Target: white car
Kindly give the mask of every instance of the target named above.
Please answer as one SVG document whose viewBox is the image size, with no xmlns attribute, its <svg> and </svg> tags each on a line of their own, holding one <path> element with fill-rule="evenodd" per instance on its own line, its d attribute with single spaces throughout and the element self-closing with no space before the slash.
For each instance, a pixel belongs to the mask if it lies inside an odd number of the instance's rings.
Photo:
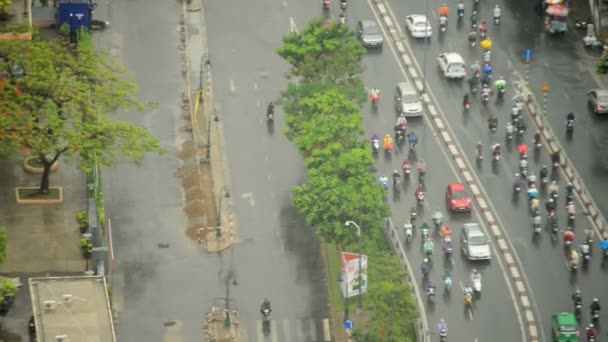
<svg viewBox="0 0 608 342">
<path fill-rule="evenodd" d="M 443 73 L 445 78 L 462 78 L 466 77 L 467 73 L 465 64 L 463 59 L 461 55 L 457 53 L 453 52 L 443 53 L 438 56 L 438 63 L 439 67 Z"/>
<path fill-rule="evenodd" d="M 490 260 L 491 258 L 490 242 L 477 223 L 468 223 L 463 225 L 461 237 L 462 250 L 469 260 Z"/>
<path fill-rule="evenodd" d="M 432 27 L 430 23 L 425 15 L 414 14 L 406 17 L 406 23 L 405 25 L 411 36 L 415 38 L 424 38 L 431 37 L 432 33 Z"/>
</svg>

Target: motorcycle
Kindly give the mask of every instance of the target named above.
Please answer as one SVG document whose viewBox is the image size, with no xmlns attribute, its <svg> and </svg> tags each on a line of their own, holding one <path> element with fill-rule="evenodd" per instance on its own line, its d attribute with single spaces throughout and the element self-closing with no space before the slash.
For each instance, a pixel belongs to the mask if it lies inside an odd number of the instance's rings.
<svg viewBox="0 0 608 342">
<path fill-rule="evenodd" d="M 457 9 L 457 12 L 458 20 L 462 20 L 463 16 L 464 18 L 465 10 L 463 9 Z"/>
<path fill-rule="evenodd" d="M 495 152 L 494 151 L 493 156 L 494 161 L 499 161 L 501 157 L 501 153 L 499 152 Z"/>
<path fill-rule="evenodd" d="M 413 237 L 413 226 L 410 222 L 409 224 L 404 224 L 406 242 L 410 242 Z"/>
<path fill-rule="evenodd" d="M 519 193 L 521 190 L 521 185 L 518 183 L 517 183 L 513 185 L 513 189 L 515 193 Z"/>
<path fill-rule="evenodd" d="M 504 88 L 500 88 L 498 91 L 498 95 L 500 98 L 504 97 L 504 95 L 506 91 L 506 89 Z"/>
<path fill-rule="evenodd" d="M 449 292 L 451 291 L 452 283 L 452 278 L 450 277 L 446 277 L 444 280 L 445 289 L 448 293 Z"/>
<path fill-rule="evenodd" d="M 402 144 L 404 142 L 405 138 L 405 130 L 401 129 L 398 129 L 395 134 L 395 140 L 396 140 L 398 144 Z"/>
<path fill-rule="evenodd" d="M 506 140 L 508 141 L 512 141 L 513 137 L 513 132 L 511 131 L 507 131 L 506 134 Z"/>
<path fill-rule="evenodd" d="M 464 101 L 464 108 L 465 110 L 469 110 L 471 107 L 471 103 L 470 101 L 466 101 L 465 103 Z M 476 92 L 476 89 L 475 90 Z"/>
<path fill-rule="evenodd" d="M 499 25 L 500 23 L 500 17 L 494 17 L 494 23 L 495 25 Z"/>
<path fill-rule="evenodd" d="M 390 140 L 389 142 L 385 142 L 384 144 L 384 148 L 386 153 L 392 153 L 393 149 L 393 144 Z"/>
<path fill-rule="evenodd" d="M 347 8 L 347 2 L 344 0 L 342 0 L 340 6 L 340 10 L 345 12 Z"/>
<path fill-rule="evenodd" d="M 558 226 L 556 213 L 555 209 L 552 209 L 549 213 L 548 217 L 548 221 L 553 233 L 556 234 L 557 234 L 558 230 Z"/>
<path fill-rule="evenodd" d="M 447 330 L 444 329 L 439 331 L 440 342 L 447 342 Z"/>
<path fill-rule="evenodd" d="M 464 300 L 465 306 L 471 306 L 473 301 L 473 299 L 472 294 L 467 292 L 465 295 Z"/>
<path fill-rule="evenodd" d="M 575 121 L 573 120 L 567 120 L 566 125 L 566 129 L 567 133 L 572 133 L 574 129 L 575 123 Z"/>
<path fill-rule="evenodd" d="M 587 29 L 587 27 L 589 24 L 588 22 L 584 20 L 576 19 L 575 23 L 575 27 L 578 29 Z"/>
<path fill-rule="evenodd" d="M 547 176 L 542 176 L 541 179 L 541 183 L 543 186 L 547 184 L 548 184 L 549 180 L 549 177 Z M 556 196 L 557 198 L 557 195 Z"/>
<path fill-rule="evenodd" d="M 575 302 L 575 310 L 574 310 L 576 318 L 580 321 L 581 314 L 582 310 L 582 303 L 580 302 Z"/>
<path fill-rule="evenodd" d="M 323 0 L 323 7 L 325 10 L 329 10 L 329 9 L 331 5 L 331 0 Z"/>
<path fill-rule="evenodd" d="M 439 20 L 440 32 L 446 32 L 447 28 L 447 17 L 442 16 Z"/>
<path fill-rule="evenodd" d="M 541 219 L 538 215 L 533 218 L 533 224 L 534 232 L 538 234 L 542 233 L 541 232 Z"/>
<path fill-rule="evenodd" d="M 421 202 L 424 202 L 424 198 L 425 196 L 424 191 L 420 190 L 418 190 L 415 195 L 416 197 L 417 202 L 419 205 L 423 203 Z"/>
<path fill-rule="evenodd" d="M 528 167 L 526 166 L 520 166 L 520 172 L 523 177 L 527 177 L 528 171 Z"/>
<path fill-rule="evenodd" d="M 596 325 L 598 324 L 600 318 L 600 314 L 599 310 L 592 310 L 591 314 L 591 318 L 592 322 Z"/>
<path fill-rule="evenodd" d="M 402 166 L 402 169 L 404 177 L 409 177 L 409 176 L 411 172 L 411 166 L 409 162 Z"/>
<path fill-rule="evenodd" d="M 422 241 L 426 241 L 428 238 L 429 237 L 428 226 L 424 226 L 424 224 L 421 228 L 422 237 Z"/>
<path fill-rule="evenodd" d="M 372 147 L 372 150 L 374 154 L 377 154 L 379 150 L 380 143 L 378 139 L 373 139 L 371 143 Z"/>
<path fill-rule="evenodd" d="M 432 219 L 436 229 L 438 229 L 440 228 L 442 223 L 443 217 L 442 213 L 440 211 L 436 211 L 432 218 Z"/>
<path fill-rule="evenodd" d="M 435 288 L 433 287 L 428 287 L 426 293 L 427 291 L 427 298 L 430 303 L 434 302 L 435 292 Z"/>
<path fill-rule="evenodd" d="M 451 237 L 447 236 L 443 239 L 442 248 L 446 256 L 450 256 L 453 252 L 453 245 L 451 239 Z"/>
<path fill-rule="evenodd" d="M 477 273 L 477 275 L 474 274 L 476 273 L 472 273 L 471 278 L 473 285 L 473 289 L 475 293 L 481 293 L 482 287 L 481 279 L 481 275 Z"/>
</svg>

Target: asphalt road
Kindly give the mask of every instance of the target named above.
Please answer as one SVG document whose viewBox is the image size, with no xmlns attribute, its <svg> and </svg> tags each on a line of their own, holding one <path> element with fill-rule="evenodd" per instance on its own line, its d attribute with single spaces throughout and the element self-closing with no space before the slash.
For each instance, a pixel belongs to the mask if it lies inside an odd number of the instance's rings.
<svg viewBox="0 0 608 342">
<path fill-rule="evenodd" d="M 436 283 L 439 294 L 435 305 L 427 304 L 428 323 L 432 333 L 436 333 L 436 325 L 441 318 L 446 319 L 449 327 L 449 338 L 458 341 L 492 341 L 497 336 L 504 336 L 509 340 L 521 340 L 522 336 L 517 315 L 501 265 L 494 248 L 494 259 L 490 262 L 470 263 L 457 249 L 452 258 L 446 258 L 440 248 L 440 238 L 434 232 L 435 252 L 433 259 L 433 269 L 429 279 Z M 460 231 L 463 223 L 472 222 L 482 222 L 476 211 L 470 214 L 450 214 L 445 203 L 445 190 L 448 183 L 457 181 L 456 174 L 450 165 L 449 158 L 441 148 L 436 135 L 429 123 L 421 119 L 411 119 L 409 125 L 419 138 L 419 145 L 414 154 L 408 151 L 407 144 L 400 150 L 390 156 L 380 153 L 378 157 L 378 176 L 383 175 L 390 177 L 393 170 L 400 170 L 401 163 L 407 154 L 410 160 L 424 159 L 430 167 L 426 177 L 427 193 L 424 207 L 419 209 L 419 217 L 427 219 L 431 225 L 430 216 L 437 210 L 443 211 L 446 223 L 453 228 L 456 248 L 460 248 Z M 403 81 L 405 77 L 398 66 L 387 44 L 380 50 L 370 50 L 364 61 L 365 70 L 364 80 L 367 87 L 378 87 L 382 92 L 380 105 L 376 114 L 368 105 L 364 110 L 365 140 L 375 133 L 382 137 L 388 133 L 393 133 L 392 129 L 396 119 L 392 98 L 396 84 Z M 408 217 L 410 208 L 415 205 L 414 193 L 417 183 L 417 172 L 414 171 L 409 180 L 404 182 L 402 192 L 397 194 L 390 190 L 389 200 L 393 208 L 393 223 L 400 228 Z M 476 267 L 483 275 L 483 295 L 476 301 L 472 311 L 465 309 L 463 299 L 463 286 L 470 285 L 470 271 Z M 423 294 L 426 282 L 421 279 L 420 267 L 423 257 L 422 244 L 418 228 L 414 240 L 407 245 L 408 258 L 414 270 L 417 283 Z M 349 2 L 349 24 L 353 27 L 359 19 L 373 18 L 366 2 Z M 444 293 L 442 276 L 447 269 L 454 275 L 454 286 L 451 294 Z M 501 326 L 491 325 L 492 319 L 501 316 Z M 418 227 L 423 220 L 419 220 Z"/>
<path fill-rule="evenodd" d="M 281 36 L 290 32 L 290 17 L 297 15 L 303 19 L 315 16 L 313 8 L 299 2 L 289 3 L 287 7 L 280 2 L 267 0 L 253 2 L 240 0 L 235 2 L 205 2 L 205 14 L 214 85 L 214 94 L 218 113 L 224 125 L 228 158 L 231 174 L 231 189 L 239 235 L 242 243 L 234 247 L 234 259 L 229 267 L 234 270 L 239 284 L 233 288 L 233 297 L 240 310 L 241 323 L 245 328 L 250 341 L 262 341 L 259 307 L 264 298 L 268 298 L 273 306 L 271 336 L 271 341 L 311 341 L 323 338 L 322 321 L 328 317 L 325 276 L 319 249 L 319 239 L 292 206 L 292 187 L 305 181 L 306 175 L 302 160 L 292 142 L 288 141 L 281 132 L 283 125 L 282 115 L 278 106 L 273 130 L 266 125 L 266 103 L 277 98 L 286 87 L 284 76 L 288 66 L 274 53 L 281 43 Z M 247 15 L 234 15 L 236 10 Z"/>
<path fill-rule="evenodd" d="M 533 243 L 530 217 L 524 193 L 513 198 L 511 181 L 518 167 L 518 157 L 515 143 L 505 145 L 504 126 L 510 115 L 510 99 L 515 93 L 507 92 L 504 103 L 495 103 L 495 96 L 486 107 L 481 105 L 478 96 L 473 97 L 473 108 L 467 113 L 462 112 L 462 98 L 467 88 L 464 82 L 444 80 L 436 69 L 436 57 L 440 52 L 453 51 L 461 53 L 467 63 L 481 59 L 480 48 L 469 48 L 466 40 L 469 24 L 467 16 L 461 29 L 456 29 L 456 23 L 452 19 L 445 37 L 440 37 L 436 29 L 428 47 L 422 42 L 407 38 L 419 64 L 424 68 L 423 60 L 427 59 L 426 72 L 427 80 L 459 142 L 473 165 L 475 165 L 475 143 L 481 140 L 485 147 L 486 158 L 477 172 L 508 235 L 524 268 L 527 280 L 531 287 L 536 308 L 541 314 L 541 321 L 547 337 L 550 331 L 550 317 L 553 313 L 573 309 L 568 295 L 577 287 L 581 288 L 588 302 L 593 297 L 599 297 L 601 302 L 608 300 L 600 285 L 605 277 L 605 271 L 601 268 L 596 247 L 589 270 L 573 276 L 567 268 L 561 241 L 553 242 L 549 234 L 545 232 L 539 241 Z M 489 26 L 490 36 L 494 37 L 493 57 L 494 75 L 504 75 L 510 81 L 512 73 L 519 69 L 517 57 L 527 42 L 521 43 L 522 37 L 530 38 L 532 27 L 527 31 L 517 29 L 530 20 L 543 20 L 537 17 L 526 16 L 522 13 L 513 12 L 504 4 L 503 9 L 503 19 L 499 27 Z M 425 3 L 397 2 L 392 1 L 391 6 L 398 19 L 414 13 L 425 13 Z M 542 164 L 550 165 L 547 150 L 543 149 L 537 153 L 531 151 L 529 168 L 537 173 Z M 496 142 L 503 143 L 503 157 L 494 167 L 489 162 L 489 146 Z M 492 136 L 487 129 L 487 118 L 493 114 L 499 117 L 499 131 Z M 577 215 L 578 242 L 582 237 L 582 228 L 588 224 L 582 216 Z M 565 211 L 561 208 L 558 212 L 561 230 L 565 228 Z M 491 6 L 481 8 L 481 17 L 491 19 Z M 434 14 L 441 3 L 437 1 L 430 1 L 429 7 Z M 532 132 L 529 128 L 524 140 L 530 143 Z M 541 83 L 540 76 L 531 73 L 531 79 Z M 528 127 L 532 127 L 530 117 L 526 116 Z M 537 37 L 538 45 L 544 45 L 541 37 Z M 583 134 L 580 124 L 576 131 Z M 579 150 L 580 159 L 586 155 Z M 565 184 L 560 182 L 561 190 L 565 189 Z M 404 22 L 402 18 L 399 23 L 403 29 Z M 570 53 L 564 51 L 562 58 Z M 579 215 L 581 206 L 577 201 Z M 552 84 L 552 90 L 559 86 Z"/>
<path fill-rule="evenodd" d="M 114 168 L 104 170 L 104 190 L 107 216 L 112 225 L 115 254 L 115 272 L 111 280 L 113 299 L 118 311 L 120 323 L 116 327 L 118 339 L 122 341 L 200 341 L 204 314 L 209 311 L 214 297 L 222 297 L 226 289 L 219 273 L 217 257 L 209 257 L 196 241 L 191 240 L 184 234 L 187 224 L 182 207 L 182 194 L 176 172 L 179 165 L 176 148 L 190 134 L 179 130 L 185 123 L 181 117 L 181 94 L 185 86 L 182 78 L 178 46 L 180 4 L 176 2 L 135 0 L 126 2 L 113 2 L 107 7 L 100 7 L 97 12 L 112 23 L 108 30 L 94 33 L 96 47 L 107 49 L 133 73 L 140 86 L 139 98 L 144 102 L 152 101 L 158 103 L 157 109 L 145 115 L 135 114 L 118 114 L 117 118 L 144 125 L 160 140 L 167 153 L 162 156 L 152 155 L 146 158 L 141 168 L 122 161 Z M 166 244 L 168 248 L 161 248 L 158 244 Z"/>
</svg>

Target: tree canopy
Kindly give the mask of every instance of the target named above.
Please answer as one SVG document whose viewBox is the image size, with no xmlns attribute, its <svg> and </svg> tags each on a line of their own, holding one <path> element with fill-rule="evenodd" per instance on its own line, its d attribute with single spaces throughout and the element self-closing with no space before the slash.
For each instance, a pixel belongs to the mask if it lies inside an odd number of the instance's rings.
<svg viewBox="0 0 608 342">
<path fill-rule="evenodd" d="M 328 29 L 326 25 L 327 18 L 319 17 L 311 20 L 301 32 L 295 32 L 283 37 L 283 46 L 276 50 L 278 54 L 292 66 L 291 76 L 301 77 L 304 82 L 316 82 L 323 81 L 346 84 L 354 82 L 361 83 L 359 76 L 363 71 L 361 60 L 366 51 L 357 39 L 355 33 L 349 30 L 348 25 L 332 24 Z"/>
<path fill-rule="evenodd" d="M 68 155 L 77 159 L 79 166 L 86 171 L 91 168 L 93 157 L 103 165 L 113 166 L 118 156 L 126 156 L 137 163 L 141 162 L 147 152 L 161 152 L 160 143 L 145 127 L 112 119 L 111 114 L 133 110 L 144 111 L 150 107 L 142 103 L 135 97 L 138 89 L 125 68 L 119 65 L 106 54 L 89 49 L 78 49 L 62 40 L 48 41 L 35 39 L 29 42 L 16 40 L 0 41 L 0 69 L 2 76 L 0 87 L 0 106 L 3 110 L 0 120 L 0 130 L 7 134 L 3 138 L 36 156 L 45 167 L 41 185 L 41 192 L 48 191 L 50 166 L 62 155 Z"/>
</svg>

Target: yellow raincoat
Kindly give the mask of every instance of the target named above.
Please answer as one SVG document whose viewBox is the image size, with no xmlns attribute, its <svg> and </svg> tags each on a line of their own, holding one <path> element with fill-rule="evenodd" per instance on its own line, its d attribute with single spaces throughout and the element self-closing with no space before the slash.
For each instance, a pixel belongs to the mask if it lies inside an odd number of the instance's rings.
<svg viewBox="0 0 608 342">
<path fill-rule="evenodd" d="M 492 40 L 489 38 L 487 38 L 480 42 L 480 46 L 486 51 L 487 51 L 491 50 L 492 46 Z"/>
</svg>

